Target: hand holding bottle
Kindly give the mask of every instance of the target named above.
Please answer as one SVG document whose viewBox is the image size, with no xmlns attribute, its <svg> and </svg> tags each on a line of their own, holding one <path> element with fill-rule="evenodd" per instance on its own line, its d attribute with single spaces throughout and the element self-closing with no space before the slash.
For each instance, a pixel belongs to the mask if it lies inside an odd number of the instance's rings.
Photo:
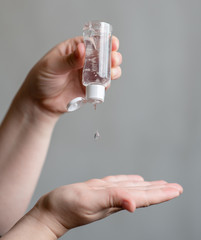
<svg viewBox="0 0 201 240">
<path fill-rule="evenodd" d="M 83 37 L 75 37 L 59 44 L 47 53 L 31 70 L 18 94 L 17 99 L 21 101 L 22 97 L 24 102 L 30 102 L 41 109 L 44 112 L 57 117 L 66 111 L 67 104 L 73 99 L 77 97 L 84 97 L 85 93 L 85 87 L 81 84 L 82 70 L 84 64 L 85 54 L 85 47 L 83 41 Z M 112 38 L 111 71 L 111 78 L 114 79 L 119 78 L 121 74 L 121 70 L 120 66 L 122 59 L 121 54 L 117 52 L 119 44 L 119 40 L 115 37 Z M 23 105 L 22 109 L 26 109 Z"/>
</svg>

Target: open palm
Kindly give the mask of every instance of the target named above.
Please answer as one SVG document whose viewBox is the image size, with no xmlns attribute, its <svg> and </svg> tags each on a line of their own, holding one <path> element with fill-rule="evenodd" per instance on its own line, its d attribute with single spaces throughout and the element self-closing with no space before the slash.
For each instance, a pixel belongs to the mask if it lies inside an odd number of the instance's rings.
<svg viewBox="0 0 201 240">
<path fill-rule="evenodd" d="M 179 184 L 173 183 L 168 183 L 162 180 L 156 181 L 145 181 L 141 176 L 135 175 L 118 175 L 116 176 L 109 176 L 102 179 L 93 179 L 86 182 L 73 184 L 60 187 L 45 195 L 40 199 L 36 206 L 43 212 L 45 209 L 46 214 L 50 212 L 50 218 L 57 219 L 58 223 L 65 227 L 64 231 L 61 235 L 66 231 L 76 227 L 90 223 L 106 217 L 121 210 L 125 209 L 131 212 L 135 211 L 136 208 L 144 207 L 170 200 L 180 195 L 183 190 Z"/>
</svg>

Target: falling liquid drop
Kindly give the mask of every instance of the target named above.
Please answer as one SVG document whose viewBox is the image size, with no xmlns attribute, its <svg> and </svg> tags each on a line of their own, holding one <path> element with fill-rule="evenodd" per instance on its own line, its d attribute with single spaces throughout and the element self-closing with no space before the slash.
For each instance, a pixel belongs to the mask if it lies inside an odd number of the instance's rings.
<svg viewBox="0 0 201 240">
<path fill-rule="evenodd" d="M 100 134 L 99 134 L 98 130 L 97 130 L 94 135 L 94 139 L 95 141 L 99 139 L 100 138 Z M 94 110 L 96 110 L 96 108 L 97 104 L 95 103 L 92 105 L 94 106 Z"/>
<path fill-rule="evenodd" d="M 98 130 L 97 130 L 94 135 L 94 140 L 98 140 L 100 138 L 100 134 L 99 134 Z"/>
</svg>

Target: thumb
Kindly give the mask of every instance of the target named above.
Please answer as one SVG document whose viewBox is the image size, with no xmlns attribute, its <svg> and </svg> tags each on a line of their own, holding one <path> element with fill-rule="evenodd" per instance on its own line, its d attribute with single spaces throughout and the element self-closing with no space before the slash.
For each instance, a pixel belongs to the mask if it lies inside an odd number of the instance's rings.
<svg viewBox="0 0 201 240">
<path fill-rule="evenodd" d="M 122 189 L 115 188 L 111 188 L 110 191 L 109 203 L 110 207 L 115 207 L 124 209 L 130 212 L 134 212 L 136 208 L 136 205 L 130 194 L 126 191 Z"/>
<path fill-rule="evenodd" d="M 68 71 L 82 68 L 84 64 L 85 52 L 85 47 L 83 43 L 79 43 L 77 46 L 76 50 L 72 53 L 70 55 L 64 56 L 64 62 L 66 71 Z"/>
</svg>

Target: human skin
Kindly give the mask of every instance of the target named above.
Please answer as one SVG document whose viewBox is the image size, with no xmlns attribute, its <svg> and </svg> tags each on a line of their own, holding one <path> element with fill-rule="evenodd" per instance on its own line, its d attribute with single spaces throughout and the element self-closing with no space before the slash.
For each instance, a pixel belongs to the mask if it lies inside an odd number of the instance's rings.
<svg viewBox="0 0 201 240">
<path fill-rule="evenodd" d="M 30 71 L 14 99 L 0 127 L 0 223 L 0 235 L 5 233 L 24 215 L 31 198 L 39 177 L 46 155 L 54 127 L 60 116 L 67 111 L 66 106 L 73 98 L 85 95 L 85 89 L 81 83 L 81 76 L 85 55 L 85 49 L 82 37 L 75 37 L 59 44 L 52 49 L 40 60 L 36 64 Z M 112 40 L 111 69 L 111 79 L 118 79 L 121 75 L 121 70 L 120 66 L 122 59 L 122 55 L 118 52 L 119 40 L 114 36 Z"/>
<path fill-rule="evenodd" d="M 93 179 L 86 182 L 73 184 L 60 187 L 41 197 L 33 209 L 24 216 L 8 233 L 3 236 L 2 240 L 31 239 L 56 240 L 70 230 L 79 226 L 85 225 L 104 218 L 114 213 L 122 210 L 126 210 L 133 213 L 137 208 L 145 207 L 167 201 L 179 196 L 183 191 L 182 187 L 178 184 L 174 183 L 168 183 L 162 180 L 149 182 L 144 180 L 141 176 L 135 175 L 121 175 L 117 176 L 111 176 L 100 179 Z"/>
</svg>

